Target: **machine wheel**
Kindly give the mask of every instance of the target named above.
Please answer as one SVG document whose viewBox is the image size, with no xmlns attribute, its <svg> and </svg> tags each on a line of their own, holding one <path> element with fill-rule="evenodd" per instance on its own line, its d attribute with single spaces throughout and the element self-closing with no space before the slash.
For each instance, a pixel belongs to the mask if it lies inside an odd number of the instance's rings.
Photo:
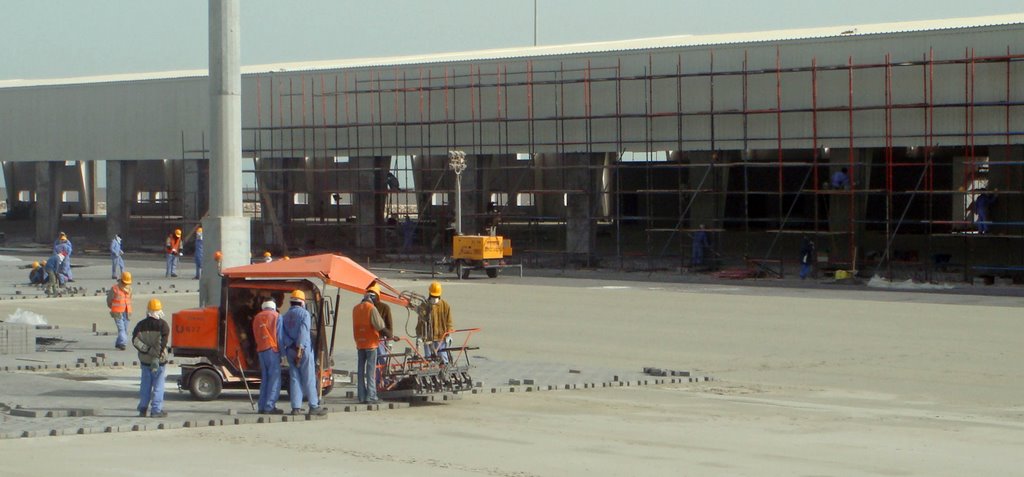
<svg viewBox="0 0 1024 477">
<path fill-rule="evenodd" d="M 208 401 L 216 399 L 221 394 L 222 388 L 222 380 L 218 373 L 211 369 L 207 368 L 203 368 L 193 372 L 190 378 L 189 390 L 193 397 L 201 401 Z"/>
<path fill-rule="evenodd" d="M 489 278 L 496 278 L 498 274 L 498 269 L 496 268 L 486 268 L 486 273 Z"/>
</svg>

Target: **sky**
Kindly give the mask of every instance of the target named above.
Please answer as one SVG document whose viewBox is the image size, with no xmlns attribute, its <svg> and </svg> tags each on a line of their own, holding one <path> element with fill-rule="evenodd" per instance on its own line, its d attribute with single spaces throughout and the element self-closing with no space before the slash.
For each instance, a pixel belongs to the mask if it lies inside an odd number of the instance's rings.
<svg viewBox="0 0 1024 477">
<path fill-rule="evenodd" d="M 534 4 L 537 8 L 537 44 L 547 45 L 677 35 L 742 32 L 992 15 L 1024 12 L 1024 2 L 1017 0 L 583 0 L 241 0 L 242 65 L 253 65 L 314 60 L 332 60 L 528 46 L 534 44 Z M 207 0 L 4 0 L 0 21 L 0 80 L 59 78 L 208 68 Z"/>
</svg>

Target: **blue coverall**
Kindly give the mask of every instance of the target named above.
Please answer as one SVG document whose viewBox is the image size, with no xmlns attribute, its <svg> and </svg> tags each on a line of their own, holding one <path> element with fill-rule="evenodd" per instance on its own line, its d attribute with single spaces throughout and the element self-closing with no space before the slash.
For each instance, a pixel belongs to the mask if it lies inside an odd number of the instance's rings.
<svg viewBox="0 0 1024 477">
<path fill-rule="evenodd" d="M 286 355 L 289 365 L 289 394 L 292 410 L 301 409 L 304 396 L 308 400 L 311 409 L 317 409 L 319 405 L 315 372 L 314 353 L 311 341 L 311 316 L 303 307 L 301 303 L 292 302 L 292 307 L 280 318 L 282 331 L 279 347 Z M 300 346 L 304 349 L 301 360 L 296 359 L 297 350 Z"/>
</svg>

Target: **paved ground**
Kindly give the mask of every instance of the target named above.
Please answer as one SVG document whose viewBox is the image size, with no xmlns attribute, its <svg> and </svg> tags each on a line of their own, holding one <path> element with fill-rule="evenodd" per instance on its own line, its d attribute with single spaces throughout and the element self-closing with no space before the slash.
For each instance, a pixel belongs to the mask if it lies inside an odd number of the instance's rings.
<svg viewBox="0 0 1024 477">
<path fill-rule="evenodd" d="M 600 271 L 527 271 L 527 277 L 444 281 L 459 326 L 479 326 L 476 375 L 486 386 L 456 402 L 376 412 L 335 412 L 326 419 L 294 425 L 227 425 L 253 417 L 242 392 L 213 403 L 195 403 L 173 392 L 168 407 L 177 424 L 226 424 L 210 427 L 149 432 L 0 440 L 0 458 L 8 475 L 67 474 L 136 475 L 130 456 L 145 455 L 153 462 L 175 463 L 146 471 L 150 476 L 220 472 L 268 475 L 291 469 L 309 475 L 635 475 L 640 471 L 650 475 L 1021 475 L 1018 454 L 1024 442 L 1024 374 L 1021 370 L 1024 296 L 1016 286 L 986 297 L 969 286 L 930 292 L 879 291 L 817 282 L 781 281 L 744 282 L 682 281 Z M 80 426 L 108 420 L 120 431 L 155 422 L 134 418 L 134 370 L 103 366 L 84 369 L 0 372 L 0 403 L 30 407 L 41 403 L 101 411 L 99 417 L 61 418 Z M 91 325 L 113 330 L 99 296 L 35 299 L 11 294 L 0 300 L 0 318 L 19 307 L 32 308 L 80 343 L 84 357 L 107 352 L 106 361 L 128 361 L 132 354 L 111 352 L 112 337 L 91 335 Z M 163 281 L 160 262 L 129 261 L 140 281 L 172 310 L 195 305 L 195 292 L 184 292 L 192 280 Z M 639 375 L 645 365 L 687 371 L 716 380 L 676 383 Z M 429 277 L 391 269 L 381 273 L 401 289 L 426 290 Z M 99 259 L 78 274 L 89 288 L 109 285 L 108 264 Z M 559 393 L 507 386 L 508 379 L 534 379 L 536 384 L 562 384 Z M 349 401 L 342 392 L 328 396 L 328 406 L 342 409 Z M 0 434 L 16 421 L 9 411 L 0 411 Z M 11 357 L 0 366 L 42 364 Z M 338 349 L 339 363 L 351 363 L 351 350 Z M 13 262 L 0 263 L 0 279 L 12 272 Z M 608 386 L 616 373 L 631 386 Z M 405 327 L 405 314 L 396 309 L 396 326 Z M 29 357 L 58 361 L 53 352 Z"/>
</svg>

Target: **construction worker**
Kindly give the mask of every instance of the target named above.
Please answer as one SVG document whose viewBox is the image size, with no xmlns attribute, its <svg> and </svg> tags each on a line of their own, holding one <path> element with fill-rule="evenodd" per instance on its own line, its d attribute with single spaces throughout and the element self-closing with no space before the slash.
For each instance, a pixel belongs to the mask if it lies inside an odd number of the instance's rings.
<svg viewBox="0 0 1024 477">
<path fill-rule="evenodd" d="M 200 279 L 202 270 L 203 250 L 204 243 L 203 234 L 203 228 L 199 226 L 196 230 L 194 259 L 195 267 L 195 274 L 194 279 Z"/>
<path fill-rule="evenodd" d="M 803 236 L 800 248 L 800 259 L 801 267 L 799 276 L 801 280 L 806 279 L 812 272 L 812 267 L 816 259 L 815 244 L 808 236 Z"/>
<path fill-rule="evenodd" d="M 54 295 L 65 285 L 65 278 L 61 271 L 62 264 L 65 259 L 65 255 L 61 252 L 56 252 L 46 262 L 44 266 L 44 270 L 47 277 L 47 285 L 44 292 L 49 295 Z"/>
<path fill-rule="evenodd" d="M 698 230 L 693 234 L 691 252 L 691 267 L 697 267 L 704 264 L 704 252 L 706 247 L 710 246 L 710 242 L 706 230 L 705 224 L 700 224 Z"/>
<path fill-rule="evenodd" d="M 374 303 L 379 291 L 379 286 L 375 293 L 371 288 L 367 289 L 361 302 L 354 307 L 352 313 L 353 335 L 357 349 L 357 398 L 359 402 L 372 404 L 380 402 L 377 395 L 377 356 L 382 337 L 389 340 L 397 340 L 385 324 Z"/>
<path fill-rule="evenodd" d="M 979 234 L 987 234 L 989 230 L 989 211 L 997 199 L 997 195 L 988 191 L 987 188 L 980 188 L 979 191 L 980 192 L 968 208 L 969 211 L 973 211 L 975 214 L 977 230 Z M 994 190 L 998 193 L 998 188 Z"/>
<path fill-rule="evenodd" d="M 132 276 L 130 272 L 124 271 L 121 275 L 120 279 L 115 285 L 111 287 L 107 294 L 107 305 L 110 310 L 110 316 L 114 321 L 118 332 L 115 342 L 115 348 L 125 351 L 128 338 L 127 329 L 132 309 L 132 293 L 131 288 L 132 280 Z"/>
<path fill-rule="evenodd" d="M 166 258 L 166 264 L 165 277 L 177 277 L 177 269 L 179 257 L 182 255 L 181 248 L 181 237 L 182 233 L 181 229 L 176 229 L 169 234 L 165 242 Z"/>
<path fill-rule="evenodd" d="M 219 275 L 222 268 L 222 260 L 223 256 L 222 251 L 218 250 L 214 252 L 214 259 L 217 265 L 218 273 Z"/>
<path fill-rule="evenodd" d="M 116 280 L 119 275 L 124 271 L 125 267 L 123 256 L 122 246 L 121 245 L 123 239 L 116 233 L 110 244 L 110 251 L 112 263 L 112 274 L 111 278 Z"/>
<path fill-rule="evenodd" d="M 840 171 L 836 171 L 831 177 L 830 184 L 833 189 L 844 189 L 842 190 L 850 189 L 850 180 L 848 174 L 848 169 L 844 166 Z"/>
<path fill-rule="evenodd" d="M 166 377 L 167 347 L 170 331 L 169 324 L 165 321 L 160 300 L 154 298 L 150 300 L 147 306 L 147 316 L 136 325 L 132 333 L 132 344 L 137 349 L 141 369 L 140 400 L 137 408 L 140 417 L 146 417 L 147 409 L 151 409 L 149 416 L 156 418 L 166 417 L 167 413 L 163 410 L 164 396 L 164 386 Z"/>
<path fill-rule="evenodd" d="M 394 331 L 392 325 L 392 313 L 389 305 L 380 300 L 381 287 L 375 280 L 367 289 L 367 295 L 370 295 L 375 308 L 382 320 L 384 327 L 387 331 L 386 336 L 394 336 Z M 390 351 L 390 344 L 388 340 L 383 339 L 379 341 L 376 358 L 378 366 L 386 366 L 387 362 L 386 356 Z M 384 373 L 378 373 L 376 381 L 379 385 Z"/>
<path fill-rule="evenodd" d="M 46 282 L 47 276 L 44 268 L 38 260 L 32 263 L 32 268 L 29 275 L 30 284 L 35 285 L 41 285 Z"/>
<path fill-rule="evenodd" d="M 449 354 L 440 352 L 450 344 L 449 332 L 454 331 L 450 307 L 448 303 L 441 298 L 443 288 L 439 282 L 435 281 L 430 284 L 428 289 L 429 297 L 418 312 L 419 317 L 416 328 L 417 336 L 423 341 L 424 357 L 430 358 L 436 355 L 446 364 L 449 359 Z"/>
<path fill-rule="evenodd" d="M 272 260 L 272 255 L 270 251 L 265 251 L 263 254 L 263 261 L 266 263 L 270 263 L 273 259 Z"/>
<path fill-rule="evenodd" d="M 261 370 L 261 382 L 259 391 L 258 414 L 283 414 L 284 411 L 276 407 L 276 403 L 279 397 L 281 386 L 281 371 L 278 338 L 281 332 L 281 324 L 275 301 L 268 299 L 261 304 L 261 311 L 255 315 L 252 323 Z"/>
<path fill-rule="evenodd" d="M 294 290 L 290 296 L 290 308 L 281 318 L 281 330 L 279 348 L 284 350 L 289 364 L 289 394 L 292 410 L 291 415 L 300 415 L 304 394 L 310 405 L 309 415 L 323 415 L 327 413 L 326 409 L 319 406 L 315 368 L 315 360 L 311 339 L 311 317 L 309 313 L 304 307 L 305 295 L 302 290 Z"/>
<path fill-rule="evenodd" d="M 64 232 L 60 232 L 58 238 L 54 243 L 54 253 L 63 253 L 65 259 L 61 264 L 60 271 L 67 282 L 74 282 L 71 271 L 71 263 L 70 259 L 73 249 L 72 244 Z"/>
</svg>

